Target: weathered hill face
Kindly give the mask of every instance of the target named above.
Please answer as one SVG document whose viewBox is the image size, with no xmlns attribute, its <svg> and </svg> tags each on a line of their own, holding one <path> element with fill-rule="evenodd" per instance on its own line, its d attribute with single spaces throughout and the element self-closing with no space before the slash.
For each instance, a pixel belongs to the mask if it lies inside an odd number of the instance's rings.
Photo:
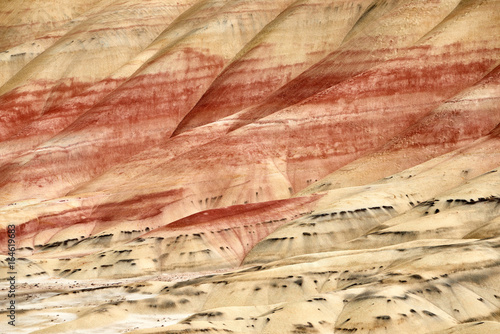
<svg viewBox="0 0 500 334">
<path fill-rule="evenodd" d="M 136 333 L 343 333 L 497 333 L 500 329 L 500 38 L 500 1 L 458 0 L 420 1 L 322 0 L 302 1 L 200 0 L 160 1 L 146 0 L 14 1 L 0 3 L 0 250 L 6 254 L 8 224 L 16 225 L 18 297 L 18 328 L 21 333 L 109 333 L 129 331 Z M 9 276 L 5 256 L 0 261 L 0 279 Z M 3 321 L 0 332 L 12 330 Z"/>
</svg>

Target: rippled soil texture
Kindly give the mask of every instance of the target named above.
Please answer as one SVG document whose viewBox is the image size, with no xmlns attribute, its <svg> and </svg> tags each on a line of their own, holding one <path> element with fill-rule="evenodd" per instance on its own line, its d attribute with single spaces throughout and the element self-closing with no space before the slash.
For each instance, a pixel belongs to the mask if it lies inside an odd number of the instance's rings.
<svg viewBox="0 0 500 334">
<path fill-rule="evenodd" d="M 404 333 L 469 334 L 500 333 L 500 0 L 273 0 L 12 0 L 0 2 L 0 302 L 0 333 Z M 16 328 L 8 324 L 9 287 L 8 225 L 15 225 L 16 261 Z"/>
</svg>

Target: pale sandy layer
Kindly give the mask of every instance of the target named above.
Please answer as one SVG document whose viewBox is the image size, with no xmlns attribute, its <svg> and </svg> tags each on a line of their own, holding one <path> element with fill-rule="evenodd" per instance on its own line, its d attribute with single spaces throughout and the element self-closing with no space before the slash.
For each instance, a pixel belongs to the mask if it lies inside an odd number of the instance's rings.
<svg viewBox="0 0 500 334">
<path fill-rule="evenodd" d="M 17 333 L 397 333 L 472 334 L 500 331 L 500 2 L 496 0 L 381 1 L 359 0 L 270 1 L 240 0 L 143 0 L 29 1 L 13 0 L 0 3 L 0 306 L 0 332 L 10 333 L 4 308 L 8 303 L 7 224 L 16 225 Z"/>
</svg>

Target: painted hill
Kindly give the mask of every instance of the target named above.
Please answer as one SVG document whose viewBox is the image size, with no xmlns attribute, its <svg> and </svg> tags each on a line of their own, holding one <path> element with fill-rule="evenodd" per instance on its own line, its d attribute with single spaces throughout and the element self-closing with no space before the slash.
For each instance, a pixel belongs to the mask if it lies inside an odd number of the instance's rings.
<svg viewBox="0 0 500 334">
<path fill-rule="evenodd" d="M 11 0 L 0 3 L 0 247 L 1 304 L 8 305 L 7 225 L 16 225 L 17 332 L 22 333 L 436 333 L 497 333 L 500 327 L 500 0 L 357 0 L 290 0 L 268 1 L 234 0 L 122 0 L 34 1 Z M 1 333 L 13 330 L 5 321 L 0 324 Z"/>
</svg>

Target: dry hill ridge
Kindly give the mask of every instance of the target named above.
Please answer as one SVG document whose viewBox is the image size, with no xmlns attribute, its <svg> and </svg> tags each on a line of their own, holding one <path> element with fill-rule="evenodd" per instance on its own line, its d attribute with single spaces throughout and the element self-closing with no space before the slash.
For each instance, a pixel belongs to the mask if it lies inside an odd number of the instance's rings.
<svg viewBox="0 0 500 334">
<path fill-rule="evenodd" d="M 75 0 L 0 1 L 0 333 L 256 333 L 371 333 L 480 334 L 500 332 L 500 1 L 496 0 Z M 8 252 L 8 225 L 15 225 L 15 298 L 9 295 L 11 271 Z M 8 323 L 11 299 L 16 305 L 15 327 Z"/>
</svg>

